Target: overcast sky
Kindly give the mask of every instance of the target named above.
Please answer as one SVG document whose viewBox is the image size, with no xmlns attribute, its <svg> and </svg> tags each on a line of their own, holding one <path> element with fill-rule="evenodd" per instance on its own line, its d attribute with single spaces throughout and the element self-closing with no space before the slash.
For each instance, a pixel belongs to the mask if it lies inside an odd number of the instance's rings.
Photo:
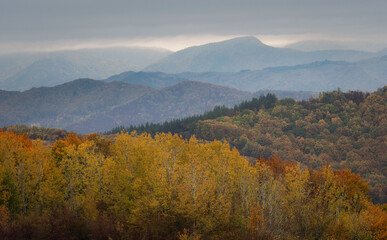
<svg viewBox="0 0 387 240">
<path fill-rule="evenodd" d="M 282 46 L 296 41 L 321 39 L 326 40 L 364 42 L 387 47 L 387 0 L 232 0 L 100 0 L 0 0 L 0 53 L 18 51 L 66 49 L 88 47 L 121 46 L 135 45 L 160 47 L 176 50 L 189 46 L 227 39 L 232 37 L 250 35 L 256 36 L 269 45 Z"/>
</svg>

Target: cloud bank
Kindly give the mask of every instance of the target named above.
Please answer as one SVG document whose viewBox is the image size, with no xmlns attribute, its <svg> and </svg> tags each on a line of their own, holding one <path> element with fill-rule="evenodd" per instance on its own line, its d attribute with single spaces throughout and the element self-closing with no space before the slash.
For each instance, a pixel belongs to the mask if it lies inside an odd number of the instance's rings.
<svg viewBox="0 0 387 240">
<path fill-rule="evenodd" d="M 231 36 L 252 35 L 269 39 L 273 42 L 290 42 L 315 39 L 387 43 L 387 32 L 385 24 L 387 20 L 387 0 L 272 0 L 268 1 L 258 0 L 198 0 L 194 1 L 180 0 L 114 0 L 110 1 L 98 0 L 33 0 L 3 0 L 0 4 L 0 52 L 9 51 L 13 48 L 21 50 L 33 46 L 44 46 L 43 42 L 52 44 L 54 48 L 73 43 L 81 44 L 94 43 L 108 43 L 140 45 L 145 45 L 150 42 L 158 42 L 160 48 L 164 45 L 168 48 L 174 50 L 185 47 L 182 40 L 192 38 L 192 44 L 204 42 L 215 39 L 221 40 Z"/>
</svg>

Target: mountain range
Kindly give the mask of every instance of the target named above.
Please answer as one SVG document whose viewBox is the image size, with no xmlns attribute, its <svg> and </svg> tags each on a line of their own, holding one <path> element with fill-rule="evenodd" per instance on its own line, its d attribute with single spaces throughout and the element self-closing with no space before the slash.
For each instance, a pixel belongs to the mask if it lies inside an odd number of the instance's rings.
<svg viewBox="0 0 387 240">
<path fill-rule="evenodd" d="M 232 72 L 210 72 L 198 73 L 190 72 L 174 74 L 168 74 L 160 72 L 136 72 L 130 71 L 115 75 L 105 80 L 109 82 L 114 81 L 122 81 L 134 84 L 138 84 L 155 88 L 160 88 L 167 87 L 182 81 L 199 81 L 226 86 L 246 91 L 256 91 L 264 89 L 271 89 L 293 91 L 330 91 L 339 88 L 343 90 L 352 90 L 373 91 L 387 84 L 387 56 L 377 57 L 356 62 L 332 61 L 323 61 L 315 62 L 293 66 L 266 68 L 262 70 L 251 71 L 247 70 L 234 73 Z"/>
<path fill-rule="evenodd" d="M 292 66 L 270 68 L 254 71 L 244 71 L 236 73 L 188 73 L 182 74 L 179 76 L 192 80 L 198 80 L 226 86 L 233 87 L 243 90 L 247 90 L 254 91 L 260 89 L 292 90 L 315 91 L 331 91 L 340 88 L 345 91 L 351 90 L 374 91 L 387 84 L 387 77 L 386 73 L 387 65 L 387 56 L 384 56 L 353 63 L 338 61 L 324 61 Z"/>
<path fill-rule="evenodd" d="M 254 37 L 242 37 L 224 41 L 187 48 L 173 53 L 165 49 L 133 48 L 88 49 L 45 53 L 16 54 L 0 55 L 0 89 L 24 91 L 32 87 L 53 86 L 79 78 L 105 79 L 114 74 L 126 71 L 162 72 L 166 75 L 149 76 L 148 81 L 153 81 L 152 86 L 158 88 L 168 86 L 184 80 L 193 80 L 185 79 L 186 75 L 178 76 L 170 76 L 171 73 L 183 73 L 187 72 L 198 73 L 207 72 L 236 73 L 249 70 L 253 72 L 271 67 L 277 67 L 303 65 L 318 61 L 337 61 L 356 62 L 367 59 L 380 57 L 387 54 L 386 50 L 378 52 L 370 52 L 350 50 L 327 50 L 306 52 L 287 48 L 277 48 L 266 45 Z M 138 73 L 133 73 L 131 78 L 144 78 Z M 124 76 L 115 76 L 114 78 L 107 81 L 119 80 Z"/>
<path fill-rule="evenodd" d="M 380 53 L 374 53 L 362 51 L 348 50 L 327 50 L 306 52 L 287 48 L 277 48 L 266 45 L 254 37 L 242 37 L 229 40 L 198 46 L 190 47 L 173 53 L 146 68 L 142 71 L 153 72 L 158 71 L 168 73 L 195 72 L 237 72 L 243 70 L 257 70 L 269 67 L 284 66 L 291 66 L 301 64 L 306 64 L 311 62 L 328 60 L 335 61 L 357 61 L 369 58 L 380 56 Z"/>
<path fill-rule="evenodd" d="M 291 97 L 298 99 L 307 99 L 318 94 L 311 92 L 262 91 L 253 93 L 207 83 L 188 81 L 180 82 L 170 87 L 155 89 L 145 86 L 116 81 L 112 82 L 106 82 L 89 79 L 79 79 L 53 87 L 47 87 L 33 88 L 25 92 L 5 91 L 0 91 L 0 126 L 20 124 L 59 128 L 85 133 L 106 131 L 121 125 L 136 125 L 148 122 L 159 122 L 200 114 L 218 105 L 234 106 L 244 100 L 270 92 L 277 94 L 280 98 Z"/>
</svg>

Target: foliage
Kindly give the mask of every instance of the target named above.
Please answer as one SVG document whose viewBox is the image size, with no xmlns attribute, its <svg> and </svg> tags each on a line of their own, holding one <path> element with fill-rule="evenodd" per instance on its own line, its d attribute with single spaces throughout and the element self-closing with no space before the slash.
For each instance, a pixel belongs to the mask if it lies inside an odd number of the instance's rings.
<svg viewBox="0 0 387 240">
<path fill-rule="evenodd" d="M 51 128 L 38 127 L 34 126 L 33 127 L 29 127 L 25 125 L 16 125 L 14 126 L 8 126 L 3 128 L 2 130 L 8 132 L 13 132 L 17 134 L 25 134 L 31 139 L 39 139 L 53 143 L 54 141 L 65 138 L 68 134 L 66 130 Z"/>
<path fill-rule="evenodd" d="M 387 98 L 386 87 L 374 93 L 348 92 L 346 93 L 339 91 L 321 93 L 319 98 L 298 102 L 288 99 L 279 100 L 270 108 L 264 108 L 254 111 L 248 111 L 244 110 L 228 116 L 198 121 L 196 129 L 196 137 L 207 140 L 226 140 L 244 155 L 256 158 L 263 157 L 278 156 L 287 161 L 294 160 L 314 169 L 318 169 L 329 164 L 335 169 L 348 168 L 366 178 L 371 183 L 372 195 L 375 202 L 386 203 L 386 183 L 387 161 L 385 152 L 387 132 L 387 110 L 386 106 Z"/>
<path fill-rule="evenodd" d="M 387 215 L 384 208 L 372 204 L 368 196 L 368 185 L 362 178 L 348 170 L 335 171 L 330 166 L 317 170 L 307 169 L 293 162 L 283 162 L 279 158 L 265 159 L 261 158 L 252 165 L 227 143 L 218 141 L 202 142 L 193 137 L 187 140 L 171 134 L 139 135 L 134 132 L 118 134 L 112 141 L 94 133 L 81 139 L 71 132 L 64 140 L 58 140 L 51 146 L 45 146 L 41 140 L 30 140 L 25 136 L 7 132 L 0 132 L 0 175 L 3 179 L 0 183 L 0 239 L 7 239 L 296 239 L 382 239 L 386 237 Z"/>
<path fill-rule="evenodd" d="M 140 133 L 146 132 L 153 135 L 159 132 L 169 132 L 178 134 L 187 139 L 195 134 L 199 139 L 210 140 L 225 140 L 238 149 L 242 155 L 254 158 L 278 156 L 287 161 L 296 161 L 316 170 L 329 164 L 335 169 L 347 168 L 356 173 L 360 174 L 370 182 L 372 198 L 375 202 L 386 203 L 387 180 L 386 176 L 387 168 L 386 161 L 387 112 L 386 105 L 387 99 L 386 86 L 371 94 L 357 91 L 341 92 L 343 91 L 324 92 L 317 98 L 298 102 L 291 99 L 285 99 L 277 100 L 272 93 L 250 101 L 246 101 L 233 108 L 220 107 L 201 115 L 183 119 L 170 121 L 163 124 L 147 124 L 135 127 L 113 129 L 110 133 L 116 133 L 122 131 L 136 131 Z"/>
</svg>

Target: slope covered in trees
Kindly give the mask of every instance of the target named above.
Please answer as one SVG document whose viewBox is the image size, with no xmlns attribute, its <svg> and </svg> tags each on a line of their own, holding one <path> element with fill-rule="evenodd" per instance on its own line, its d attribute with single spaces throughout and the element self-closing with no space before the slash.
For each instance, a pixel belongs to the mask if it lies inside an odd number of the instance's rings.
<svg viewBox="0 0 387 240">
<path fill-rule="evenodd" d="M 119 133 L 123 131 L 128 132 L 136 131 L 138 133 L 142 133 L 146 132 L 153 135 L 160 132 L 169 133 L 177 133 L 186 137 L 186 138 L 191 136 L 195 133 L 198 121 L 202 120 L 213 119 L 224 116 L 230 116 L 234 115 L 240 111 L 249 108 L 254 108 L 258 109 L 262 107 L 270 108 L 276 101 L 277 97 L 273 94 L 269 93 L 265 95 L 262 95 L 258 98 L 252 98 L 252 100 L 243 101 L 239 105 L 235 105 L 234 108 L 229 108 L 225 106 L 217 106 L 211 110 L 199 115 L 195 115 L 187 118 L 170 120 L 163 123 L 148 123 L 136 126 L 131 125 L 130 127 L 121 126 L 114 128 L 110 131 L 106 132 L 107 135 L 112 134 Z"/>
<path fill-rule="evenodd" d="M 66 139 L 57 141 L 51 146 L 44 145 L 40 140 L 31 141 L 25 136 L 7 132 L 0 132 L 0 239 L 7 239 L 385 239 L 387 235 L 387 213 L 381 206 L 373 205 L 368 196 L 368 185 L 363 179 L 347 170 L 334 171 L 329 165 L 318 170 L 311 170 L 292 162 L 283 163 L 279 158 L 261 159 L 252 165 L 226 143 L 215 141 L 205 143 L 193 138 L 186 140 L 172 134 L 157 134 L 153 137 L 147 134 L 118 134 L 113 142 L 95 134 L 89 135 L 82 139 L 77 138 L 75 134 L 69 134 Z"/>
<path fill-rule="evenodd" d="M 206 140 L 225 139 L 240 150 L 241 154 L 253 157 L 262 157 L 279 156 L 285 160 L 295 160 L 313 168 L 318 168 L 330 163 L 335 169 L 348 168 L 366 178 L 371 182 L 375 201 L 386 202 L 387 185 L 386 181 L 387 165 L 386 153 L 387 121 L 387 97 L 386 88 L 380 91 L 372 94 L 365 94 L 358 92 L 351 92 L 347 93 L 337 92 L 324 93 L 317 99 L 301 102 L 296 102 L 289 99 L 279 100 L 272 108 L 256 110 L 245 110 L 232 117 L 224 117 L 214 120 L 207 120 L 199 122 L 196 129 L 196 133 L 198 137 Z"/>
<path fill-rule="evenodd" d="M 9 94 L 0 103 L 0 127 L 9 125 L 22 124 L 64 128 L 69 125 L 82 120 L 92 115 L 100 112 L 109 110 L 114 107 L 131 101 L 154 90 L 148 87 L 120 82 L 114 82 L 110 83 L 89 79 L 80 79 L 53 87 L 34 88 L 27 91 Z"/>
<path fill-rule="evenodd" d="M 111 82 L 114 81 L 120 81 L 127 82 L 133 84 L 137 84 L 154 88 L 162 88 L 166 87 L 171 86 L 180 82 L 186 81 L 190 80 L 189 79 L 181 77 L 175 74 L 169 74 L 161 72 L 144 72 L 140 71 L 140 72 L 129 71 L 125 72 L 110 77 L 103 81 Z"/>
<path fill-rule="evenodd" d="M 258 99 L 244 102 L 232 109 L 226 108 L 217 108 L 201 116 L 172 121 L 162 124 L 152 124 L 129 128 L 126 130 L 151 133 L 162 132 L 169 132 L 178 133 L 186 137 L 196 134 L 198 138 L 206 140 L 226 140 L 242 154 L 253 158 L 278 156 L 287 161 L 294 160 L 314 169 L 330 164 L 335 169 L 348 168 L 366 178 L 371 184 L 372 194 L 374 201 L 386 203 L 387 186 L 386 180 L 387 166 L 386 152 L 387 122 L 387 96 L 386 87 L 372 94 L 359 92 L 344 92 L 338 91 L 322 93 L 318 98 L 299 102 L 289 99 L 278 100 L 272 95 L 263 96 Z M 119 128 L 115 131 L 123 130 Z"/>
<path fill-rule="evenodd" d="M 29 127 L 25 125 L 13 125 L 15 126 L 10 126 L 4 127 L 1 129 L 5 132 L 12 132 L 18 134 L 22 134 L 26 135 L 29 139 L 35 140 L 38 139 L 52 143 L 56 141 L 57 140 L 65 138 L 70 133 L 65 130 L 61 129 L 49 128 L 40 127 L 32 126 L 34 127 Z"/>
<path fill-rule="evenodd" d="M 161 122 L 167 120 L 186 117 L 201 113 L 207 110 L 211 109 L 215 106 L 223 104 L 231 106 L 251 97 L 251 93 L 230 88 L 201 82 L 186 81 L 178 83 L 172 86 L 150 92 L 139 97 L 134 100 L 113 108 L 109 111 L 101 112 L 83 120 L 68 126 L 67 129 L 80 133 L 103 132 L 117 126 L 124 125 L 128 126 L 133 125 L 137 125 L 148 122 Z"/>
<path fill-rule="evenodd" d="M 161 89 L 154 89 L 144 86 L 122 82 L 106 82 L 89 79 L 80 79 L 57 86 L 36 88 L 22 92 L 14 92 L 0 91 L 0 127 L 25 124 L 31 126 L 37 126 L 66 129 L 82 133 L 101 132 L 123 124 L 128 125 L 145 123 L 149 121 L 164 121 L 169 119 L 186 117 L 192 115 L 201 113 L 218 105 L 224 104 L 230 106 L 252 97 L 252 93 L 206 83 L 196 82 L 181 82 L 173 86 Z M 308 96 L 309 93 L 289 92 L 290 96 Z"/>
</svg>

